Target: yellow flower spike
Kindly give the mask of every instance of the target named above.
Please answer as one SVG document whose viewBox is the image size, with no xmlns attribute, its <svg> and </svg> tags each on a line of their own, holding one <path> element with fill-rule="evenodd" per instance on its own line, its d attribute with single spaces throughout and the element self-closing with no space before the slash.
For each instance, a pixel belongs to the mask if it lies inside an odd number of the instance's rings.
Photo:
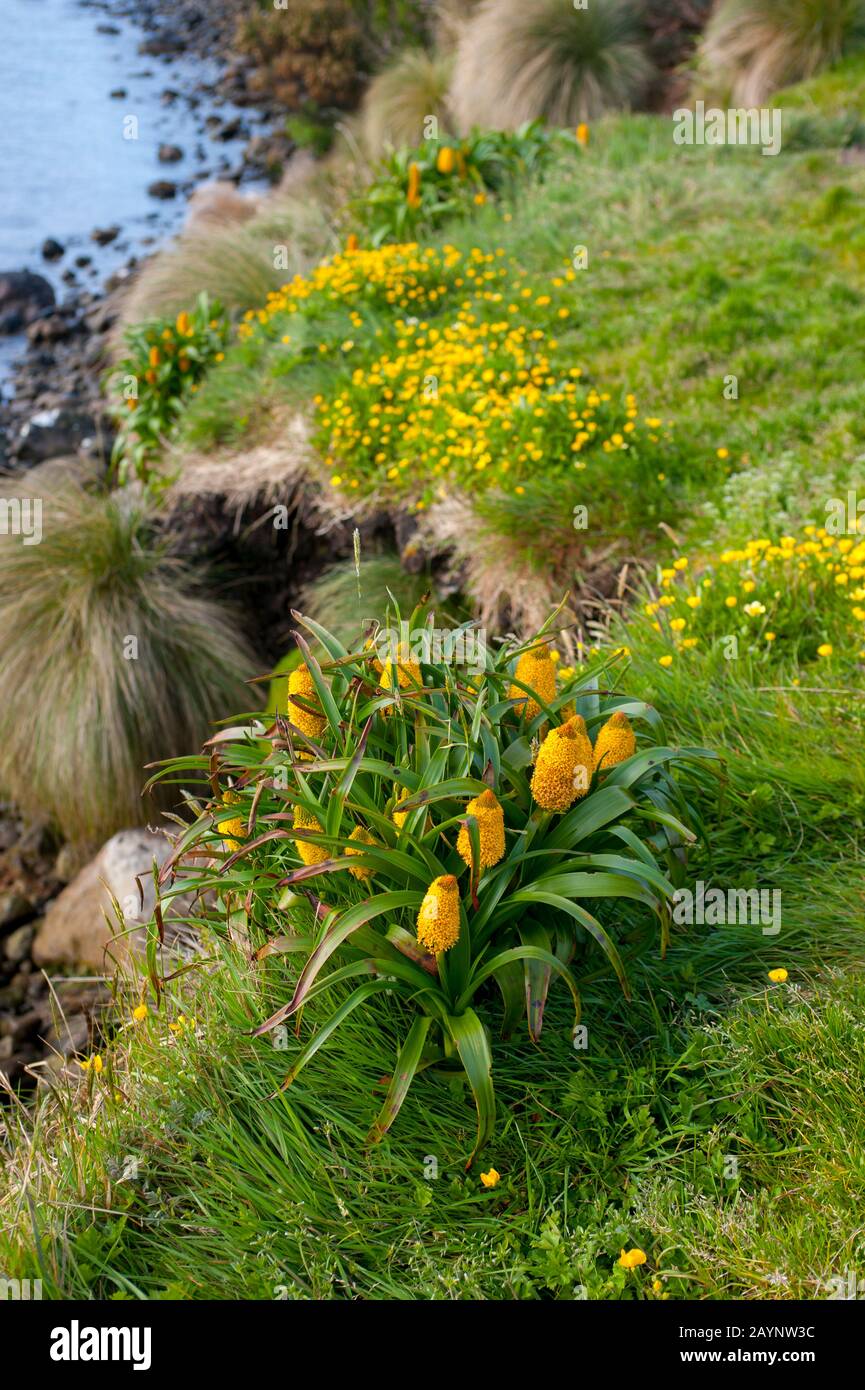
<svg viewBox="0 0 865 1390">
<path fill-rule="evenodd" d="M 421 170 L 418 164 L 414 162 L 409 166 L 406 200 L 409 207 L 416 210 L 420 205 Z"/>
<path fill-rule="evenodd" d="M 628 1251 L 622 1249 L 618 1264 L 626 1269 L 633 1269 L 647 1262 L 647 1258 L 645 1252 L 638 1248 L 634 1248 Z"/>
<path fill-rule="evenodd" d="M 768 972 L 768 979 L 774 983 L 784 983 L 788 978 L 788 971 L 784 968 L 776 968 Z"/>
<path fill-rule="evenodd" d="M 437 954 L 451 949 L 459 939 L 460 929 L 460 899 L 457 879 L 452 875 L 445 875 L 435 879 L 428 888 L 419 911 L 417 921 L 417 941 L 430 951 Z"/>
<path fill-rule="evenodd" d="M 161 359 L 159 348 L 154 346 L 150 348 L 148 358 L 150 367 L 154 368 L 160 365 Z"/>
<path fill-rule="evenodd" d="M 584 719 L 578 715 L 569 719 L 564 725 L 549 732 L 540 747 L 531 781 L 532 796 L 537 804 L 547 810 L 560 811 L 567 810 L 574 801 L 588 793 L 594 762 L 594 751 L 587 733 Z"/>
<path fill-rule="evenodd" d="M 352 253 L 359 250 L 359 241 L 357 235 L 354 233 L 350 233 L 347 239 L 345 249 L 347 253 Z"/>
<path fill-rule="evenodd" d="M 577 125 L 575 134 L 578 142 L 584 149 L 589 144 L 590 134 L 588 123 L 582 122 Z"/>
<path fill-rule="evenodd" d="M 137 1022 L 143 1021 L 143 1019 L 147 1017 L 149 1011 L 148 1006 L 144 1003 L 140 1003 L 132 1012 L 132 1018 Z"/>
<path fill-rule="evenodd" d="M 394 665 L 396 665 L 399 689 L 409 689 L 415 687 L 422 687 L 423 683 L 422 675 L 419 664 L 412 660 L 395 663 L 389 660 L 384 665 L 381 671 L 380 685 L 384 689 L 392 689 Z"/>
<path fill-rule="evenodd" d="M 485 1188 L 490 1189 L 494 1188 L 500 1180 L 501 1174 L 492 1166 L 488 1172 L 479 1174 L 481 1182 Z"/>
<path fill-rule="evenodd" d="M 456 166 L 456 158 L 454 150 L 446 145 L 439 150 L 436 163 L 436 167 L 439 173 L 446 175 L 451 174 Z"/>
<path fill-rule="evenodd" d="M 627 715 L 617 710 L 598 731 L 594 748 L 594 770 L 607 770 L 629 758 L 636 752 L 636 738 Z"/>
<path fill-rule="evenodd" d="M 392 813 L 392 820 L 399 830 L 402 830 L 409 812 L 401 812 L 395 808 Z M 403 787 L 398 794 L 397 805 L 408 798 L 411 794 L 409 788 Z"/>
<path fill-rule="evenodd" d="M 349 837 L 352 841 L 357 841 L 365 845 L 376 845 L 376 841 L 370 832 L 363 826 L 356 826 Z M 353 877 L 362 881 L 369 881 L 372 877 L 375 870 L 365 867 L 356 867 L 349 870 Z M 355 855 L 362 854 L 364 850 L 347 848 L 346 855 Z"/>
<path fill-rule="evenodd" d="M 181 311 L 178 315 L 176 321 L 176 330 L 179 335 L 184 336 L 189 336 L 192 332 L 192 321 L 189 313 L 185 311 Z"/>
<path fill-rule="evenodd" d="M 245 823 L 240 817 L 223 821 L 219 824 L 219 830 L 226 848 L 232 854 L 240 848 L 240 842 L 246 835 Z M 226 806 L 239 804 L 242 800 L 241 795 L 229 788 L 223 793 L 222 804 Z"/>
<path fill-rule="evenodd" d="M 321 846 L 302 839 L 294 841 L 295 847 L 303 863 L 307 865 L 312 865 L 324 862 L 328 856 L 327 850 Z M 322 833 L 322 828 L 317 819 L 300 806 L 296 804 L 293 815 L 293 828 Z"/>
<path fill-rule="evenodd" d="M 504 816 L 503 808 L 492 790 L 488 789 L 468 803 L 467 813 L 476 817 L 478 825 L 480 848 L 480 868 L 492 867 L 503 858 L 505 851 Z M 457 850 L 466 865 L 472 867 L 472 850 L 470 836 L 466 828 L 462 827 L 459 832 L 457 843 Z"/>
<path fill-rule="evenodd" d="M 556 690 L 555 665 L 551 658 L 549 647 L 544 644 L 523 653 L 518 660 L 514 676 L 526 685 L 548 704 L 555 698 Z M 515 708 L 518 712 L 523 712 L 526 719 L 530 721 L 541 712 L 541 706 L 527 695 L 520 687 L 512 684 L 509 690 L 509 698 L 516 701 Z"/>
<path fill-rule="evenodd" d="M 315 738 L 320 735 L 326 724 L 326 718 L 322 715 L 314 714 L 291 699 L 291 695 L 298 695 L 304 700 L 304 704 L 320 708 L 320 703 L 313 679 L 305 663 L 301 663 L 289 676 L 288 685 L 289 696 L 288 705 L 288 719 L 307 736 Z"/>
</svg>

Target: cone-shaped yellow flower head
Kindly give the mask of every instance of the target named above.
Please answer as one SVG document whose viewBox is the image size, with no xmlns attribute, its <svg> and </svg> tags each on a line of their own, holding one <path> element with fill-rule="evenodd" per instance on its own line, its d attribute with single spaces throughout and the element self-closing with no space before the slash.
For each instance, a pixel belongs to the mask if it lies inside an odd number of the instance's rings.
<svg viewBox="0 0 865 1390">
<path fill-rule="evenodd" d="M 468 814 L 475 816 L 478 824 L 480 847 L 480 867 L 484 868 L 491 867 L 501 860 L 505 852 L 504 815 L 503 809 L 493 791 L 488 789 L 470 802 L 467 808 Z M 466 827 L 460 829 L 457 841 L 457 850 L 464 861 L 470 868 L 472 863 L 472 851 L 471 840 Z"/>
<path fill-rule="evenodd" d="M 446 951 L 455 945 L 459 937 L 460 927 L 460 900 L 457 880 L 452 874 L 436 878 L 429 887 L 423 900 L 417 919 L 417 941 L 435 954 Z"/>
<path fill-rule="evenodd" d="M 438 152 L 436 165 L 438 172 L 446 175 L 452 173 L 455 167 L 456 161 L 455 153 L 453 149 L 444 145 Z"/>
<path fill-rule="evenodd" d="M 555 666 L 551 659 L 548 646 L 544 644 L 522 654 L 518 660 L 514 675 L 548 704 L 555 698 L 556 690 Z M 541 712 L 541 707 L 518 686 L 511 685 L 508 697 L 517 701 L 515 707 L 518 712 L 522 711 L 528 721 L 534 718 Z"/>
<path fill-rule="evenodd" d="M 294 842 L 297 851 L 304 864 L 309 865 L 323 863 L 328 857 L 328 851 L 322 846 L 301 839 Z M 295 805 L 293 817 L 294 828 L 322 833 L 322 827 L 315 817 L 310 814 L 300 805 Z"/>
<path fill-rule="evenodd" d="M 384 665 L 381 671 L 380 682 L 383 689 L 391 689 L 393 685 L 393 673 L 396 666 L 399 689 L 413 688 L 424 685 L 419 664 L 412 660 L 395 663 L 389 660 Z"/>
<path fill-rule="evenodd" d="M 221 821 L 219 828 L 226 848 L 231 854 L 240 848 L 239 841 L 245 837 L 246 833 L 244 821 L 240 817 Z M 242 797 L 235 791 L 228 789 L 223 793 L 222 800 L 223 807 L 242 803 Z"/>
<path fill-rule="evenodd" d="M 540 747 L 531 783 L 533 799 L 545 810 L 564 811 L 588 791 L 594 764 L 594 755 L 583 717 L 575 716 L 561 726 L 550 731 Z"/>
<path fill-rule="evenodd" d="M 420 204 L 421 171 L 419 166 L 416 162 L 412 162 L 409 167 L 406 199 L 408 206 L 414 209 L 418 208 Z"/>
<path fill-rule="evenodd" d="M 306 665 L 302 663 L 289 675 L 288 688 L 289 693 L 288 708 L 288 719 L 308 737 L 318 738 L 326 724 L 325 716 L 313 714 L 291 699 L 291 695 L 299 695 L 305 703 L 320 709 L 320 701 L 311 675 Z"/>
<path fill-rule="evenodd" d="M 392 813 L 392 820 L 400 831 L 403 827 L 409 812 L 401 812 L 395 808 Z M 410 793 L 409 788 L 403 787 L 400 791 L 398 796 L 397 805 L 409 797 Z"/>
<path fill-rule="evenodd" d="M 594 750 L 594 764 L 596 770 L 608 769 L 632 756 L 636 750 L 636 739 L 628 717 L 620 711 L 613 714 L 601 728 L 597 735 Z"/>
<path fill-rule="evenodd" d="M 373 845 L 377 843 L 371 833 L 364 826 L 356 826 L 349 837 L 352 841 L 358 841 L 365 845 Z M 351 875 L 359 880 L 366 881 L 371 879 L 373 875 L 373 870 L 366 867 L 350 868 Z M 364 850 L 347 848 L 346 855 L 355 855 L 362 854 Z"/>
</svg>

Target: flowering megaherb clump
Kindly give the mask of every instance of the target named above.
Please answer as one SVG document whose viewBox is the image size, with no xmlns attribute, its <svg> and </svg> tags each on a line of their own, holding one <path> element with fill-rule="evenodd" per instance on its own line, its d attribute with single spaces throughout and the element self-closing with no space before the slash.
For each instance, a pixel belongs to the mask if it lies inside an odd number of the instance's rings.
<svg viewBox="0 0 865 1390">
<path fill-rule="evenodd" d="M 153 319 L 131 327 L 125 335 L 126 354 L 108 376 L 118 399 L 119 427 L 112 458 L 122 482 L 131 463 L 138 476 L 147 482 L 149 466 L 160 454 L 187 401 L 210 366 L 223 359 L 229 329 L 228 320 L 220 304 L 201 293 L 192 312 L 183 311 L 174 318 Z"/>
<path fill-rule="evenodd" d="M 568 263 L 549 284 L 534 284 L 524 270 L 506 262 L 503 251 L 420 248 L 410 243 L 346 251 L 272 294 L 263 309 L 249 312 L 240 328 L 242 340 L 255 343 L 264 338 L 286 355 L 279 372 L 317 360 L 329 363 L 327 387 L 315 396 L 314 440 L 336 489 L 368 493 L 380 488 L 423 509 L 447 487 L 498 488 L 518 498 L 542 469 L 545 477 L 577 476 L 600 454 L 621 465 L 620 493 L 630 488 L 637 464 L 654 460 L 640 475 L 641 505 L 646 507 L 666 476 L 659 471 L 670 435 L 664 421 L 652 414 L 642 415 L 633 393 L 618 398 L 588 381 L 573 342 L 575 269 Z"/>
<path fill-rule="evenodd" d="M 658 658 L 662 665 L 671 666 L 675 655 L 697 649 L 706 650 L 714 643 L 733 636 L 752 654 L 767 660 L 793 654 L 802 661 L 865 660 L 865 535 L 831 535 L 826 529 L 808 525 L 798 536 L 786 535 L 777 540 L 762 537 L 711 556 L 680 557 L 659 572 L 658 594 L 645 604 L 644 611 L 654 631 L 668 638 L 670 649 Z"/>
<path fill-rule="evenodd" d="M 706 750 L 666 747 L 658 712 L 618 690 L 621 656 L 613 654 L 584 676 L 549 659 L 550 634 L 543 631 L 527 643 L 504 642 L 472 669 L 424 659 L 422 643 L 381 660 L 367 631 L 348 649 L 317 623 L 299 619 L 314 647 L 298 636 L 302 658 L 290 682 L 286 704 L 269 729 L 256 721 L 224 732 L 198 764 L 208 797 L 171 862 L 164 892 L 174 895 L 193 879 L 217 931 L 267 968 L 284 1001 L 255 1031 L 262 1036 L 291 1018 L 298 1023 L 286 1088 L 351 1011 L 380 994 L 396 1001 L 407 1028 L 388 1092 L 369 1138 L 380 1139 L 393 1121 L 416 1072 L 429 1068 L 465 1069 L 478 1111 L 477 1151 L 494 1126 L 491 1027 L 509 1035 L 525 1015 L 532 1040 L 541 1036 L 547 990 L 555 979 L 567 985 L 579 1020 L 580 998 L 571 963 L 599 945 L 628 995 L 630 986 L 616 937 L 656 918 L 663 951 L 671 929 L 670 905 L 692 835 L 688 783 L 705 768 Z M 434 618 L 418 609 L 407 627 L 422 638 Z M 329 1021 L 319 1011 L 336 989 Z M 400 623 L 399 613 L 387 615 L 384 630 Z M 192 759 L 183 759 L 183 779 L 188 784 Z"/>
</svg>

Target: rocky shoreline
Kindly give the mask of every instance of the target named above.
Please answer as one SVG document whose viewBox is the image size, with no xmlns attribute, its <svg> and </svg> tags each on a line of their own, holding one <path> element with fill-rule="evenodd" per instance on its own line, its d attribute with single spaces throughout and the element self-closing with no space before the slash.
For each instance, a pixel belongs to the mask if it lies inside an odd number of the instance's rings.
<svg viewBox="0 0 865 1390">
<path fill-rule="evenodd" d="M 132 253 L 100 284 L 94 282 L 101 247 L 124 248 L 128 239 L 122 226 L 110 225 L 91 230 L 92 252 L 68 253 L 59 230 L 46 228 L 41 252 L 45 266 L 58 269 L 65 291 L 60 298 L 47 277 L 36 270 L 0 266 L 0 342 L 22 334 L 22 354 L 13 364 L 10 382 L 0 383 L 0 468 L 26 468 L 45 459 L 78 452 L 108 459 L 114 434 L 101 398 L 100 382 L 106 363 L 107 336 L 116 322 L 122 294 L 143 257 Z M 187 200 L 203 180 L 226 180 L 234 186 L 272 181 L 292 153 L 292 144 L 282 130 L 284 113 L 250 90 L 248 60 L 231 52 L 232 40 L 244 0 L 105 0 L 91 0 L 85 7 L 105 17 L 97 27 L 106 33 L 117 32 L 119 24 L 134 22 L 141 34 L 137 52 L 166 79 L 160 100 L 168 108 L 178 103 L 194 111 L 203 164 L 179 179 L 174 168 L 185 152 L 178 146 L 162 141 L 157 154 L 165 173 L 146 188 L 155 208 L 178 199 Z M 215 81 L 178 82 L 177 59 L 206 59 L 216 71 Z M 109 94 L 121 100 L 127 93 L 122 86 Z M 158 242 L 156 235 L 141 238 L 141 246 Z"/>
<path fill-rule="evenodd" d="M 105 981 L 105 948 L 112 937 L 102 911 L 111 912 L 111 897 L 136 900 L 125 912 L 126 920 L 145 920 L 149 906 L 138 898 L 137 874 L 145 881 L 154 850 L 153 837 L 143 830 L 120 831 L 88 864 L 43 828 L 27 824 L 12 807 L 0 804 L 0 1073 L 13 1087 L 31 1087 L 39 1075 L 55 1073 L 98 1046 L 100 1014 L 111 994 Z M 110 225 L 92 229 L 93 253 L 69 254 L 57 229 L 46 228 L 42 256 L 46 266 L 57 267 L 66 290 L 60 299 L 46 276 L 18 267 L 0 267 L 0 335 L 23 335 L 23 352 L 0 396 L 0 469 L 20 470 L 58 456 L 84 454 L 107 463 L 114 433 L 99 389 L 107 358 L 108 337 L 117 320 L 123 293 L 142 258 L 133 253 L 100 285 L 94 285 L 99 247 L 123 245 L 124 229 Z M 85 6 L 99 15 L 102 27 L 134 22 L 142 32 L 137 51 L 165 75 L 163 104 L 185 103 L 195 111 L 208 165 L 182 181 L 171 177 L 182 151 L 166 142 L 158 151 L 166 175 L 147 190 L 154 201 L 189 197 L 202 179 L 225 179 L 236 185 L 270 177 L 292 153 L 292 145 L 280 129 L 284 113 L 260 101 L 247 85 L 248 64 L 229 50 L 242 0 L 93 0 Z M 174 79 L 175 60 L 189 55 L 216 63 L 218 79 L 183 89 Z M 94 972 L 92 979 L 67 973 L 80 965 Z M 159 853 L 164 857 L 167 842 L 160 836 Z"/>
</svg>

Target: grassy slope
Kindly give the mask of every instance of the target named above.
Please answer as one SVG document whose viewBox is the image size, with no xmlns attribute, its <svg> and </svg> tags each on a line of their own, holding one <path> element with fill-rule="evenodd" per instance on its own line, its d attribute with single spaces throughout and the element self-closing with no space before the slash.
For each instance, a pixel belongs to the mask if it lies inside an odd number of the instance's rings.
<svg viewBox="0 0 865 1390">
<path fill-rule="evenodd" d="M 264 1100 L 285 1069 L 278 1052 L 240 1033 L 288 988 L 282 966 L 272 966 L 260 999 L 239 960 L 229 955 L 201 991 L 188 978 L 177 1002 L 197 1015 L 201 1037 L 169 1034 L 163 1019 L 124 1026 L 112 1052 L 117 1075 L 92 1093 L 105 1098 L 82 1146 L 79 1102 L 46 1109 L 30 1181 L 40 1231 L 13 1190 L 0 1209 L 11 1237 L 0 1268 L 42 1276 L 56 1294 L 249 1297 L 500 1298 L 646 1296 L 657 1271 L 671 1297 L 825 1297 L 826 1281 L 862 1261 L 856 1233 L 862 1196 L 862 984 L 825 975 L 825 966 L 857 970 L 863 960 L 861 850 L 865 800 L 860 718 L 850 697 L 754 689 L 755 670 L 732 672 L 701 656 L 661 674 L 650 641 L 642 640 L 629 686 L 675 711 L 678 736 L 727 749 L 731 783 L 722 804 L 704 807 L 709 840 L 693 870 L 720 883 L 783 888 L 784 931 L 778 940 L 747 930 L 690 929 L 662 962 L 635 940 L 637 1002 L 628 1010 L 592 954 L 579 962 L 590 1040 L 588 1056 L 570 1051 L 555 994 L 539 1049 L 520 1036 L 498 1050 L 496 1061 L 501 1131 L 484 1158 L 503 1174 L 492 1193 L 461 1172 L 473 1118 L 466 1094 L 433 1077 L 420 1078 L 388 1143 L 367 1156 L 359 1146 L 398 1029 L 383 1005 L 372 1026 L 358 1015 L 276 1103 Z M 465 241 L 494 241 L 547 272 L 584 240 L 592 255 L 580 312 L 595 371 L 649 395 L 665 391 L 665 407 L 723 490 L 716 446 L 774 470 L 783 451 L 794 458 L 788 510 L 808 515 L 807 482 L 824 469 L 835 474 L 861 445 L 863 233 L 850 213 L 862 204 L 863 171 L 839 166 L 835 153 L 791 153 L 773 161 L 742 151 L 673 155 L 668 126 L 636 117 L 597 132 L 580 186 L 555 181 L 504 224 L 494 213 L 465 232 Z M 649 1265 L 627 1276 L 613 1264 L 621 1245 L 634 1243 L 648 1251 Z M 740 402 L 724 402 L 719 379 L 729 371 L 740 375 Z M 769 988 L 764 972 L 779 963 L 791 969 L 790 985 Z M 440 1178 L 423 1178 L 428 1155 L 438 1158 Z M 728 1153 L 739 1157 L 738 1177 L 724 1176 Z M 136 1176 L 122 1177 L 127 1155 L 141 1162 Z M 794 667 L 771 679 L 789 687 Z M 749 500 L 737 523 L 752 525 Z"/>
</svg>

